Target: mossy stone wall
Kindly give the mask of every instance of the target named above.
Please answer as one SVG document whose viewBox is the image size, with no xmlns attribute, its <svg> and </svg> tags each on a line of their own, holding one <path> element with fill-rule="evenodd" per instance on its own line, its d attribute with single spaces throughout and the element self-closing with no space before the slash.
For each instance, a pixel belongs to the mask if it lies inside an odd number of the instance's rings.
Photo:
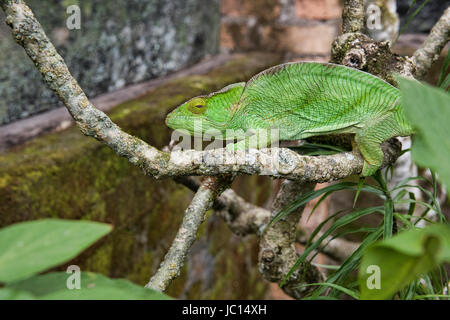
<svg viewBox="0 0 450 320">
<path fill-rule="evenodd" d="M 159 0 L 116 0 L 112 1 L 96 0 L 26 0 L 28 4 L 74 75 L 88 95 L 92 97 L 133 83 L 161 76 L 192 64 L 207 55 L 216 53 L 218 49 L 218 38 L 220 19 L 219 0 L 177 0 L 173 1 Z M 4 22 L 4 13 L 0 11 L 0 125 L 60 106 L 54 94 L 45 87 L 38 72 L 21 47 L 16 44 L 12 38 L 10 30 Z M 71 17 L 72 12 L 67 13 L 67 8 L 71 5 L 78 5 L 80 9 L 81 24 L 79 29 L 67 29 L 67 19 Z"/>
<path fill-rule="evenodd" d="M 193 195 L 190 191 L 170 180 L 156 181 L 142 174 L 140 170 L 96 140 L 82 135 L 76 126 L 64 131 L 46 135 L 0 155 L 0 227 L 21 221 L 52 217 L 71 219 L 86 219 L 110 223 L 114 226 L 113 232 L 68 264 L 78 264 L 83 271 L 94 271 L 113 277 L 126 278 L 143 286 L 155 271 L 168 249 L 181 221 L 183 213 Z M 189 256 L 182 276 L 173 283 L 168 293 L 175 297 L 197 299 L 255 299 L 264 297 L 267 284 L 259 274 L 257 268 L 257 240 L 251 236 L 243 239 L 233 235 L 223 221 L 210 213 Z M 172 81 L 135 100 L 127 102 L 114 108 L 109 116 L 125 130 L 160 148 L 170 141 L 170 131 L 164 124 L 164 117 L 172 108 L 195 95 L 207 93 L 234 82 L 245 81 L 257 72 L 279 62 L 278 56 L 263 54 L 237 55 L 228 62 L 204 75 L 191 76 Z M 254 176 L 238 179 L 233 186 L 245 197 L 251 189 L 251 200 L 261 206 L 271 191 L 271 181 L 267 178 Z"/>
</svg>

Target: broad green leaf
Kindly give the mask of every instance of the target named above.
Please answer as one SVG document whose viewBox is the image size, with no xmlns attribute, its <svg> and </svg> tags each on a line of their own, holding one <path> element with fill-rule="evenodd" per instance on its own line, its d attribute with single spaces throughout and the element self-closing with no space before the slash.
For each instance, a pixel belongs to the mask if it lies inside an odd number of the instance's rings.
<svg viewBox="0 0 450 320">
<path fill-rule="evenodd" d="M 171 298 L 164 294 L 157 291 L 139 286 L 125 279 L 111 279 L 99 274 L 87 272 L 80 272 L 80 289 L 69 289 L 68 286 L 72 288 L 75 283 L 74 278 L 77 274 L 71 274 L 63 272 L 56 272 L 47 274 L 35 276 L 31 278 L 8 285 L 7 289 L 15 290 L 18 292 L 27 292 L 36 299 L 51 300 L 147 300 L 165 300 Z"/>
<path fill-rule="evenodd" d="M 0 301 L 5 300 L 34 300 L 35 298 L 31 293 L 24 291 L 20 291 L 9 288 L 0 288 Z"/>
<path fill-rule="evenodd" d="M 0 230 L 0 282 L 7 283 L 27 278 L 31 276 L 63 263 L 73 258 L 96 241 L 111 231 L 112 227 L 106 224 L 87 221 L 75 221 L 52 219 L 44 219 L 42 220 L 19 223 L 7 227 Z"/>
<path fill-rule="evenodd" d="M 402 78 L 398 78 L 400 88 L 402 97 L 402 103 L 404 107 L 406 116 L 416 130 L 413 141 L 412 154 L 414 161 L 421 166 L 430 168 L 437 172 L 440 178 L 445 185 L 450 189 L 450 147 L 450 127 L 448 124 L 450 117 L 450 94 L 440 89 L 414 81 Z"/>
<path fill-rule="evenodd" d="M 421 275 L 431 271 L 443 262 L 450 262 L 450 226 L 446 225 L 438 224 L 422 229 L 416 229 L 403 232 L 393 237 L 374 244 L 368 248 L 363 257 L 359 272 L 359 279 L 361 294 L 361 299 L 389 299 L 397 292 Z M 370 266 L 378 267 L 380 272 L 380 289 L 375 288 L 369 289 L 367 284 L 368 278 L 376 275 L 366 272 Z"/>
</svg>

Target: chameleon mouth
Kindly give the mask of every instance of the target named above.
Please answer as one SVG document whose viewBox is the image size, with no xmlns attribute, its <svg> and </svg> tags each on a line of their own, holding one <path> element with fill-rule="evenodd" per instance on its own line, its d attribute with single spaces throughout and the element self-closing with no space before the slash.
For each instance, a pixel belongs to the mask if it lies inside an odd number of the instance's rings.
<svg viewBox="0 0 450 320">
<path fill-rule="evenodd" d="M 197 136 L 202 136 L 204 132 L 208 129 L 215 128 L 214 124 L 207 119 L 199 119 L 199 117 L 169 113 L 166 118 L 165 121 L 166 126 L 174 130 L 178 130 L 186 132 L 187 131 L 190 135 Z"/>
<path fill-rule="evenodd" d="M 172 112 L 168 114 L 165 120 L 165 124 L 170 128 L 175 129 L 173 130 L 178 129 L 182 127 L 183 122 L 187 121 L 186 117 L 182 117 L 184 116 L 177 115 Z"/>
<path fill-rule="evenodd" d="M 195 134 L 194 133 L 194 128 L 191 128 L 190 123 L 193 123 L 194 119 L 193 118 L 188 116 L 170 113 L 166 116 L 165 122 L 166 126 L 174 130 L 178 130 L 186 132 L 187 131 L 191 135 Z"/>
</svg>

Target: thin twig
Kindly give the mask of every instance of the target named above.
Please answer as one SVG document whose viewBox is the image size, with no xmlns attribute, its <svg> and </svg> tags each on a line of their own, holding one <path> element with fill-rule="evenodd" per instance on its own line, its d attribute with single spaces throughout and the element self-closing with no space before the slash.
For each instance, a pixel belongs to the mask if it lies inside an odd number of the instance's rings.
<svg viewBox="0 0 450 320">
<path fill-rule="evenodd" d="M 179 275 L 181 269 L 184 264 L 187 255 L 196 238 L 197 232 L 205 218 L 206 213 L 212 206 L 217 195 L 223 191 L 224 187 L 231 182 L 227 179 L 207 177 L 197 191 L 189 206 L 185 211 L 183 221 L 169 250 L 155 275 L 150 280 L 146 287 L 161 291 L 165 291 L 173 279 Z"/>
<path fill-rule="evenodd" d="M 450 39 L 450 7 L 446 9 L 441 17 L 431 30 L 430 33 L 422 45 L 414 54 L 412 58 L 415 65 L 415 70 L 414 74 L 417 79 L 422 79 L 426 76 L 430 69 L 432 65 L 439 57 L 442 50 L 449 41 Z"/>
<path fill-rule="evenodd" d="M 265 226 L 269 223 L 271 214 L 268 210 L 254 205 L 248 202 L 231 189 L 227 189 L 217 198 L 215 200 L 212 208 L 214 209 L 216 214 L 226 222 L 233 233 L 240 236 L 244 236 L 248 234 L 255 234 L 260 236 Z M 199 181 L 193 177 L 179 177 L 173 179 L 178 183 L 182 184 L 191 190 L 197 192 L 201 185 Z"/>
</svg>

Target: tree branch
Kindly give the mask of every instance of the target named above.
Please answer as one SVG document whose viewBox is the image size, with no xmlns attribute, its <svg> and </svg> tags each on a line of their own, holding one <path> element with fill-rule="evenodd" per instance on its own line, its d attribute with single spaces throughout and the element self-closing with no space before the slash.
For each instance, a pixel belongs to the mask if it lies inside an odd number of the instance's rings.
<svg viewBox="0 0 450 320">
<path fill-rule="evenodd" d="M 319 182 L 336 180 L 361 172 L 363 160 L 358 152 L 316 157 L 302 156 L 288 149 L 274 149 L 252 150 L 245 152 L 239 151 L 234 155 L 221 149 L 217 149 L 203 152 L 191 150 L 185 151 L 177 151 L 170 154 L 160 151 L 141 140 L 124 132 L 104 113 L 93 106 L 68 70 L 63 60 L 47 37 L 30 10 L 22 0 L 13 1 L 9 0 L 2 0 L 1 5 L 7 16 L 6 21 L 11 27 L 15 39 L 25 50 L 43 76 L 44 82 L 56 93 L 67 108 L 84 134 L 93 137 L 107 145 L 119 155 L 125 157 L 132 163 L 142 168 L 146 174 L 156 178 L 164 178 L 180 176 L 201 175 L 214 176 L 226 173 L 259 174 L 305 182 Z M 386 157 L 389 163 L 396 158 L 396 151 L 388 146 Z"/>
<path fill-rule="evenodd" d="M 201 152 L 193 150 L 167 153 L 160 151 L 141 140 L 124 132 L 104 113 L 93 106 L 69 71 L 63 59 L 58 53 L 29 8 L 23 0 L 0 0 L 0 5 L 6 14 L 6 23 L 11 27 L 14 38 L 24 49 L 42 75 L 44 81 L 57 95 L 67 108 L 84 134 L 105 143 L 119 155 L 125 157 L 133 164 L 141 167 L 146 174 L 156 178 L 163 178 L 198 175 L 219 176 L 226 174 L 254 174 L 267 175 L 278 178 L 286 178 L 297 181 L 285 182 L 275 203 L 272 215 L 279 211 L 292 197 L 300 192 L 306 192 L 312 188 L 312 183 L 337 180 L 362 171 L 363 159 L 358 151 L 341 153 L 329 156 L 302 156 L 289 149 L 272 148 L 259 150 L 239 151 L 234 154 L 218 149 Z M 208 178 L 200 187 L 186 211 L 184 219 L 175 239 L 160 268 L 147 286 L 161 290 L 165 290 L 172 279 L 177 276 L 206 212 L 213 204 L 215 198 L 224 189 L 224 180 L 220 178 Z M 271 281 L 281 281 L 295 261 L 297 257 L 293 243 L 295 239 L 295 228 L 301 214 L 301 210 L 296 214 L 292 214 L 270 228 L 261 241 L 260 264 L 263 274 Z M 236 233 L 259 233 L 262 225 L 266 224 L 268 220 L 267 212 L 244 201 L 230 190 L 215 203 L 228 210 L 218 210 Z M 294 297 L 300 297 L 304 292 L 295 287 L 304 282 L 320 281 L 321 276 L 317 269 L 308 264 L 304 264 L 301 269 L 295 272 L 284 289 Z M 361 31 L 364 21 L 362 0 L 346 0 L 346 10 L 343 14 L 345 32 Z M 388 142 L 383 144 L 385 154 L 384 165 L 394 162 L 400 153 L 399 143 Z"/>
<path fill-rule="evenodd" d="M 450 37 L 450 7 L 445 10 L 444 13 L 432 29 L 426 39 L 422 45 L 414 54 L 412 58 L 415 65 L 415 70 L 414 74 L 417 79 L 422 79 L 426 76 L 430 69 L 432 65 L 439 57 L 442 50 L 449 41 Z"/>
<path fill-rule="evenodd" d="M 264 229 L 270 221 L 271 217 L 271 213 L 269 210 L 253 205 L 238 195 L 231 189 L 226 189 L 215 201 L 213 207 L 215 213 L 223 219 L 228 225 L 233 233 L 239 236 L 244 236 L 250 234 L 254 234 L 261 236 Z M 337 261 L 343 261 L 355 251 L 360 244 L 339 238 L 335 239 L 328 237 L 323 242 L 328 244 L 317 249 L 324 254 Z M 192 177 L 181 177 L 173 179 L 177 182 L 184 185 L 193 191 L 196 192 L 201 185 L 199 181 Z M 296 242 L 305 245 L 311 233 L 311 232 L 297 225 L 296 238 Z M 316 238 L 321 237 L 319 233 Z"/>
<path fill-rule="evenodd" d="M 266 279 L 272 282 L 282 282 L 298 259 L 298 255 L 295 248 L 296 232 L 296 228 L 303 211 L 304 205 L 292 213 L 284 217 L 279 221 L 268 228 L 264 233 L 260 242 L 259 263 L 259 269 Z M 312 288 L 308 287 L 300 288 L 301 284 L 308 283 L 322 282 L 323 277 L 319 270 L 308 262 L 303 262 L 300 267 L 296 269 L 286 282 L 282 289 L 289 295 L 297 299 L 301 298 Z M 272 210 L 272 218 L 288 204 L 298 197 L 314 189 L 314 184 L 303 184 L 293 181 L 285 180 L 275 200 Z"/>
<path fill-rule="evenodd" d="M 201 185 L 195 195 L 185 212 L 182 223 L 172 244 L 169 250 L 155 275 L 152 277 L 146 287 L 161 291 L 165 291 L 173 279 L 175 279 L 179 274 L 189 250 L 194 242 L 199 228 L 205 217 L 206 212 L 211 208 L 216 197 L 230 184 L 231 180 L 227 178 L 217 178 L 207 177 Z"/>
<path fill-rule="evenodd" d="M 265 226 L 269 223 L 271 213 L 266 209 L 253 205 L 235 193 L 235 191 L 231 189 L 227 189 L 214 201 L 213 208 L 216 214 L 224 220 L 228 225 L 233 233 L 240 236 L 244 236 L 248 234 L 255 234 L 260 236 Z M 196 193 L 201 184 L 198 181 L 198 180 L 192 177 L 178 177 L 173 180 L 184 185 Z"/>
<path fill-rule="evenodd" d="M 344 0 L 343 12 L 342 17 L 343 23 L 342 27 L 343 33 L 348 33 L 361 32 L 364 28 L 364 21 L 365 17 L 364 10 L 363 0 Z"/>
</svg>

